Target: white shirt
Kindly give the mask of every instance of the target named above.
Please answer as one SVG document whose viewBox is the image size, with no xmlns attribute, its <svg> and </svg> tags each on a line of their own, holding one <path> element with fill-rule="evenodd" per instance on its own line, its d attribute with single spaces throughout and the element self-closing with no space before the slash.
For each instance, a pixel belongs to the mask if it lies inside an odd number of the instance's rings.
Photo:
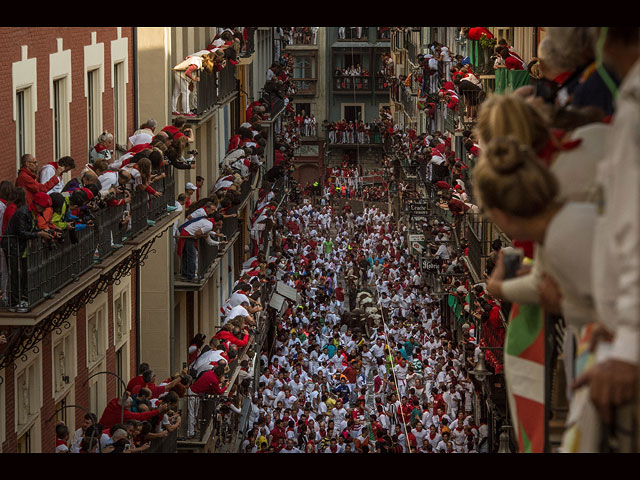
<svg viewBox="0 0 640 480">
<path fill-rule="evenodd" d="M 39 183 L 45 183 L 54 176 L 56 175 L 56 170 L 54 166 L 50 164 L 45 164 L 42 168 L 40 172 Z M 54 187 L 47 192 L 47 194 L 56 193 L 54 192 L 61 193 L 64 186 L 64 184 L 61 180 L 61 177 L 58 177 L 59 181 Z"/>
<path fill-rule="evenodd" d="M 638 157 L 637 136 L 640 123 L 640 110 L 637 99 L 640 94 L 640 61 L 636 61 L 620 86 L 611 136 L 608 143 L 609 149 L 608 154 L 600 163 L 597 177 L 603 191 L 602 212 L 597 219 L 593 242 L 593 268 L 592 285 L 599 318 L 614 334 L 611 357 L 630 363 L 638 363 L 640 336 L 640 225 L 639 219 L 640 197 L 640 162 Z"/>
</svg>

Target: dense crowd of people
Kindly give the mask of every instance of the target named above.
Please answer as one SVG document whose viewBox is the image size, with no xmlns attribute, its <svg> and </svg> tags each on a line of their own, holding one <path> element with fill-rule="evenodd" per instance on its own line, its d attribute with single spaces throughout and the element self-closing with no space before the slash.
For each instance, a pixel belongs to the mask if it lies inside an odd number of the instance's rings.
<svg viewBox="0 0 640 480">
<path fill-rule="evenodd" d="M 275 201 L 279 193 L 274 187 L 262 190 L 251 223 L 251 255 L 221 311 L 222 327 L 208 342 L 200 333 L 190 342 L 188 369 L 158 384 L 145 364 L 127 387 L 128 397 L 112 400 L 99 421 L 90 414 L 74 436 L 61 424 L 56 429 L 60 451 L 144 451 L 151 439 L 167 434 L 181 422 L 176 410 L 179 397 L 190 394 L 188 434 L 194 434 L 198 395 L 226 393 L 230 362 L 241 364 L 241 379 L 233 389 L 246 389 L 254 374 L 245 357 L 237 358 L 257 326 L 262 284 L 278 278 L 298 294 L 276 318 L 276 336 L 272 350 L 260 352 L 259 381 L 246 395 L 251 401 L 247 432 L 240 449 L 246 453 L 474 453 L 494 451 L 486 419 L 473 416 L 481 393 L 471 372 L 483 354 L 491 373 L 504 373 L 508 383 L 516 378 L 497 351 L 516 330 L 504 331 L 502 303 L 537 306 L 554 315 L 555 322 L 564 329 L 563 357 L 570 415 L 561 447 L 563 451 L 598 451 L 603 437 L 615 430 L 620 450 L 627 449 L 638 363 L 638 282 L 637 151 L 640 43 L 639 28 L 548 27 L 538 53 L 539 83 L 507 95 L 494 95 L 485 100 L 475 89 L 473 66 L 435 42 L 420 60 L 422 90 L 451 110 L 464 97 L 467 118 L 478 121 L 473 130 L 462 131 L 462 151 L 455 151 L 450 135 L 432 128 L 422 134 L 395 126 L 389 112 L 381 109 L 380 134 L 393 153 L 391 165 L 407 160 L 425 186 L 430 208 L 439 213 L 421 224 L 426 251 L 440 275 L 425 274 L 408 243 L 407 221 L 365 204 L 363 211 L 354 212 L 348 202 L 338 209 L 334 197 L 303 192 L 282 206 Z M 199 200 L 189 208 L 203 208 L 213 230 L 238 186 L 259 163 L 263 147 L 259 119 L 268 117 L 273 102 L 263 99 L 229 146 L 224 168 L 240 163 L 219 180 L 225 194 Z M 479 212 L 501 229 L 515 248 L 506 249 L 500 240 L 494 241 L 479 283 L 474 282 L 469 266 L 469 246 L 461 219 Z M 298 137 L 295 113 L 288 104 L 275 145 L 276 164 L 267 176 L 270 184 L 288 173 Z M 505 42 L 498 42 L 496 67 L 518 68 L 519 58 Z M 46 208 L 42 190 L 31 190 L 30 208 L 19 207 L 34 219 Z M 460 306 L 461 336 L 448 323 L 450 299 Z M 56 185 L 34 182 L 33 161 L 23 159 L 27 184 L 49 189 Z M 287 98 L 288 65 L 285 60 L 275 91 Z M 400 199 L 413 193 L 390 166 L 390 172 L 400 191 Z M 263 230 L 271 231 L 273 244 L 269 257 L 265 251 Z M 488 36 L 482 26 L 465 31 L 469 38 Z M 188 166 L 181 149 L 169 163 Z M 52 167 L 56 176 L 66 167 L 63 161 Z M 523 428 L 517 413 L 512 419 L 519 433 Z M 146 189 L 147 176 L 141 174 L 138 188 Z M 605 59 L 606 70 L 595 60 L 599 54 Z M 86 171 L 92 170 L 105 159 L 96 159 Z M 229 408 L 238 415 L 240 406 L 230 402 Z M 173 127 L 188 137 L 185 126 Z M 367 194 L 381 193 L 373 186 Z"/>
<path fill-rule="evenodd" d="M 278 320 L 278 335 L 273 352 L 263 352 L 261 375 L 249 418 L 249 433 L 242 445 L 242 452 L 316 453 L 419 452 L 474 452 L 487 450 L 487 425 L 473 418 L 472 410 L 475 388 L 466 368 L 465 352 L 452 344 L 447 326 L 441 324 L 440 300 L 430 297 L 428 288 L 420 275 L 416 259 L 408 255 L 406 247 L 406 227 L 374 207 L 356 215 L 347 204 L 342 212 L 331 207 L 317 208 L 308 199 L 302 206 L 292 206 L 283 213 L 276 243 L 279 269 L 283 280 L 298 291 L 300 301 L 290 306 Z M 357 292 L 368 288 L 376 296 L 370 305 L 380 313 L 378 322 L 369 324 L 356 316 Z"/>
</svg>

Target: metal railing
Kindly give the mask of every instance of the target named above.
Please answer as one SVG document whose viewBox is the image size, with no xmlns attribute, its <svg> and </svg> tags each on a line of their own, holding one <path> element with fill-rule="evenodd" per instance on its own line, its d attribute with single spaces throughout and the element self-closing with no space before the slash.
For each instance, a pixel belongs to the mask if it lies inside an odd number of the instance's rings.
<svg viewBox="0 0 640 480">
<path fill-rule="evenodd" d="M 369 129 L 369 133 L 365 132 L 359 137 L 357 130 L 355 130 L 350 132 L 345 130 L 334 130 L 335 134 L 331 135 L 327 131 L 327 143 L 332 145 L 339 144 L 349 144 L 372 145 L 382 145 L 383 141 L 382 134 L 378 131 L 374 129 Z"/>
<path fill-rule="evenodd" d="M 379 27 L 376 27 L 376 39 L 380 41 L 390 40 L 391 38 L 391 27 L 387 27 L 383 28 Z"/>
<path fill-rule="evenodd" d="M 230 63 L 226 63 L 228 65 L 219 72 L 214 71 L 210 72 L 202 71 L 200 75 L 200 80 L 196 85 L 197 100 L 195 109 L 198 115 L 201 115 L 221 102 L 237 90 L 237 81 L 235 77 L 235 73 L 236 67 Z"/>
<path fill-rule="evenodd" d="M 172 430 L 174 431 L 169 432 L 167 436 L 162 438 L 155 438 L 151 440 L 150 447 L 142 453 L 176 453 L 177 449 L 178 429 Z"/>
<path fill-rule="evenodd" d="M 181 418 L 181 423 L 177 430 L 177 438 L 180 440 L 187 440 L 195 442 L 201 442 L 205 440 L 205 436 L 210 433 L 215 426 L 216 413 L 220 400 L 219 396 L 215 395 L 186 395 L 179 400 L 179 409 L 182 413 Z"/>
<path fill-rule="evenodd" d="M 366 75 L 359 75 L 355 76 L 349 75 L 334 75 L 334 86 L 335 90 L 356 91 L 370 91 L 371 89 L 373 77 Z"/>
<path fill-rule="evenodd" d="M 175 202 L 172 196 L 174 178 L 171 170 L 165 178 L 159 181 L 166 187 L 164 195 L 151 201 L 147 191 L 134 191 L 129 205 L 109 206 L 91 211 L 93 225 L 89 224 L 83 231 L 65 230 L 58 233 L 53 241 L 47 241 L 40 238 L 24 241 L 15 236 L 5 235 L 3 242 L 7 265 L 7 304 L 3 307 L 12 309 L 20 307 L 20 312 L 27 311 L 56 293 L 100 262 L 106 259 L 122 246 L 125 240 L 130 239 L 146 229 L 156 220 L 167 214 L 167 207 Z"/>
<path fill-rule="evenodd" d="M 235 77 L 236 67 L 229 62 L 226 67 L 219 72 L 217 72 L 217 102 L 220 103 L 229 96 L 233 94 L 238 89 L 237 81 Z"/>
<path fill-rule="evenodd" d="M 341 41 L 355 40 L 364 42 L 368 41 L 368 27 L 339 27 L 344 29 L 344 38 L 340 38 L 340 32 L 338 40 Z"/>
<path fill-rule="evenodd" d="M 317 36 L 314 38 L 312 27 L 290 27 L 289 32 L 289 41 L 287 45 L 317 45 Z"/>
</svg>

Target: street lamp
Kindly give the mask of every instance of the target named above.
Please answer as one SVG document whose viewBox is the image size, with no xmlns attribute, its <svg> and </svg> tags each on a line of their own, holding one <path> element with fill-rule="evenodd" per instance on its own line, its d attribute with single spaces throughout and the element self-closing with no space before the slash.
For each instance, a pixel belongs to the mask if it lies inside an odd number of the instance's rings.
<svg viewBox="0 0 640 480">
<path fill-rule="evenodd" d="M 502 432 L 499 437 L 499 448 L 497 453 L 511 453 L 510 440 L 510 436 L 507 430 L 512 427 L 509 425 L 502 425 Z"/>
<path fill-rule="evenodd" d="M 474 369 L 469 372 L 470 374 L 475 376 L 479 381 L 484 381 L 485 377 L 492 375 L 492 373 L 486 368 L 485 359 L 485 355 L 482 350 L 478 355 L 478 361 L 475 366 Z"/>
</svg>

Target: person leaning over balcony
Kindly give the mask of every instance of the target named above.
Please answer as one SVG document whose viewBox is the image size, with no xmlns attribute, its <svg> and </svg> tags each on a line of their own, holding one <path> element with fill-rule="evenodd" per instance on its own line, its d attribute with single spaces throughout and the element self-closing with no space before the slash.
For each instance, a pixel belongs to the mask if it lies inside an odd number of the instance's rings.
<svg viewBox="0 0 640 480">
<path fill-rule="evenodd" d="M 172 99 L 172 111 L 174 115 L 181 115 L 192 116 L 189 107 L 189 97 L 192 84 L 200 81 L 200 77 L 193 75 L 200 71 L 204 70 L 209 73 L 213 71 L 215 55 L 207 50 L 204 50 L 188 56 L 180 63 L 173 68 L 174 76 L 174 83 Z M 181 111 L 178 112 L 177 105 L 177 101 L 180 96 L 182 100 L 181 105 Z"/>
<path fill-rule="evenodd" d="M 61 180 L 61 175 L 72 169 L 61 164 L 55 169 L 55 174 L 47 182 L 43 183 L 38 182 L 36 176 L 38 169 L 38 163 L 34 155 L 26 154 L 22 156 L 20 163 L 21 167 L 15 182 L 15 187 L 22 186 L 26 191 L 26 199 L 27 203 L 31 203 L 34 194 L 38 192 L 46 193 L 58 184 Z"/>
<path fill-rule="evenodd" d="M 196 241 L 198 236 L 204 236 L 208 239 L 210 238 L 209 233 L 214 229 L 215 220 L 208 217 L 200 217 L 186 222 L 179 227 L 180 236 L 177 243 L 177 254 L 182 257 L 182 276 L 188 281 L 193 281 L 196 277 L 197 264 L 196 247 Z"/>
<path fill-rule="evenodd" d="M 591 255 L 596 214 L 595 205 L 585 202 L 568 202 L 560 197 L 558 181 L 540 161 L 529 145 L 520 143 L 515 137 L 499 137 L 491 140 L 483 149 L 480 159 L 473 171 L 474 189 L 478 194 L 486 216 L 509 236 L 522 240 L 535 242 L 536 256 L 539 272 L 547 272 L 557 286 L 560 298 L 560 310 L 567 324 L 565 345 L 567 383 L 571 384 L 574 374 L 572 354 L 567 342 L 584 326 L 598 321 L 591 286 L 585 279 L 591 278 Z M 494 283 L 501 282 L 504 277 L 504 255 L 501 251 L 495 268 L 487 284 L 489 293 L 502 293 L 502 289 L 494 287 Z"/>
<path fill-rule="evenodd" d="M 115 424 L 120 422 L 122 412 L 124 412 L 123 417 L 125 421 L 133 419 L 133 420 L 144 421 L 164 413 L 169 410 L 169 404 L 162 404 L 156 409 L 145 412 L 133 412 L 130 410 L 133 400 L 131 396 L 127 394 L 126 398 L 124 401 L 124 410 L 122 409 L 123 401 L 121 398 L 114 398 L 108 403 L 98 423 L 104 426 L 104 428 L 109 428 Z"/>
<path fill-rule="evenodd" d="M 607 64 L 611 65 L 622 82 L 617 94 L 616 109 L 611 136 L 607 143 L 608 153 L 599 166 L 596 186 L 598 210 L 593 252 L 594 274 L 592 280 L 597 308 L 606 330 L 603 343 L 610 343 L 608 358 L 599 360 L 594 367 L 578 379 L 574 388 L 588 385 L 592 402 L 605 422 L 624 422 L 624 428 L 629 428 L 633 421 L 626 415 L 637 409 L 638 353 L 640 337 L 639 282 L 638 274 L 640 262 L 638 206 L 638 179 L 640 175 L 637 140 L 640 122 L 640 31 L 639 27 L 608 27 L 602 55 Z"/>
<path fill-rule="evenodd" d="M 39 178 L 39 183 L 44 184 L 52 178 L 57 175 L 58 169 L 61 165 L 67 172 L 75 168 L 75 162 L 73 158 L 69 156 L 64 156 L 57 162 L 51 162 L 43 166 L 40 171 Z M 64 186 L 61 180 L 52 188 L 46 193 L 50 194 L 56 192 L 62 192 L 63 186 Z"/>
<path fill-rule="evenodd" d="M 227 344 L 227 346 L 234 345 L 239 348 L 245 347 L 248 343 L 250 337 L 247 331 L 240 328 L 236 323 L 235 318 L 226 323 L 219 332 L 214 335 L 214 337 L 222 342 Z M 245 317 L 241 317 L 239 321 L 243 322 Z"/>
<path fill-rule="evenodd" d="M 195 426 L 197 422 L 198 410 L 200 395 L 220 395 L 224 393 L 228 385 L 228 381 L 224 376 L 225 367 L 218 365 L 211 370 L 206 371 L 191 385 L 187 391 L 188 395 L 188 423 L 187 436 L 190 438 L 195 435 Z"/>
</svg>

